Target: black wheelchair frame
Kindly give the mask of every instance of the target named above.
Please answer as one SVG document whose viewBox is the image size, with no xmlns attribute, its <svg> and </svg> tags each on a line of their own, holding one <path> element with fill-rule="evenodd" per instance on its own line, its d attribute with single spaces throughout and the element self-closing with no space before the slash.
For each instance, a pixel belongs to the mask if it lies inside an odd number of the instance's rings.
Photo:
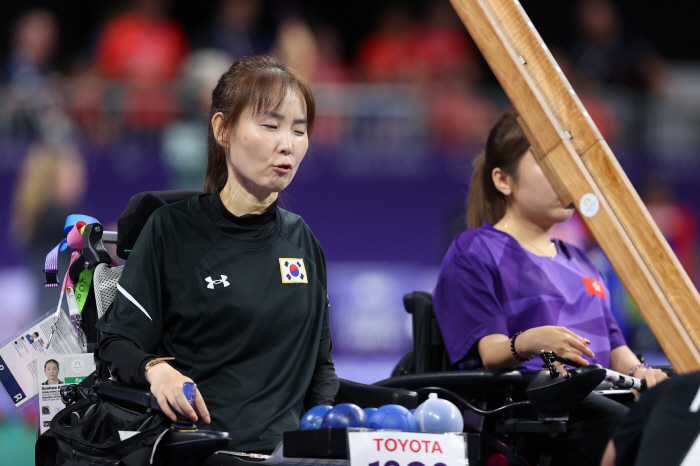
<svg viewBox="0 0 700 466">
<path fill-rule="evenodd" d="M 549 464 L 551 457 L 547 451 L 541 451 L 539 457 L 526 459 L 519 454 L 534 436 L 555 438 L 560 435 L 566 435 L 569 412 L 587 395 L 602 382 L 605 370 L 599 366 L 572 370 L 569 374 L 582 376 L 571 377 L 567 380 L 550 378 L 545 371 L 534 376 L 525 376 L 517 370 L 475 370 L 463 371 L 451 363 L 433 310 L 431 293 L 423 291 L 416 291 L 404 296 L 403 300 L 405 309 L 412 317 L 414 347 L 402 359 L 392 373 L 392 377 L 375 383 L 379 386 L 413 390 L 418 393 L 421 403 L 432 392 L 456 404 L 465 414 L 465 432 L 475 432 L 479 435 L 480 461 L 476 464 L 485 464 L 492 455 L 500 456 L 510 465 L 538 464 L 544 466 Z M 617 391 L 617 398 L 625 397 L 631 400 L 633 396 L 627 391 Z M 554 405 L 554 411 L 549 410 Z"/>
</svg>

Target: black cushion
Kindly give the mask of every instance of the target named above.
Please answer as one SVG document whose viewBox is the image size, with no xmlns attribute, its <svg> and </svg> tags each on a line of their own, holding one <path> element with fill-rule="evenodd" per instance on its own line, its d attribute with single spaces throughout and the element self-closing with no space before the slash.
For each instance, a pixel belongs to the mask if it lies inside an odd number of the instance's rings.
<svg viewBox="0 0 700 466">
<path fill-rule="evenodd" d="M 159 207 L 193 197 L 201 193 L 201 191 L 195 190 L 171 190 L 169 191 L 156 191 L 144 192 L 137 194 L 131 198 L 127 206 L 118 219 L 117 254 L 121 259 L 127 259 L 137 239 L 151 214 Z"/>
</svg>

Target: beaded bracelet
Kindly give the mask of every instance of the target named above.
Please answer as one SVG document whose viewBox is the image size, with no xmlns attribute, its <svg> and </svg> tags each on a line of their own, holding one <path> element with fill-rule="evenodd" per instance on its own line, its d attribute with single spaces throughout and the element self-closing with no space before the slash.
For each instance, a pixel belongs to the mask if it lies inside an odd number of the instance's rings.
<svg viewBox="0 0 700 466">
<path fill-rule="evenodd" d="M 526 362 L 532 359 L 533 355 L 528 358 L 523 358 L 519 355 L 515 349 L 515 338 L 524 332 L 520 331 L 516 333 L 515 333 L 511 339 L 510 342 L 510 348 L 513 355 L 517 360 L 522 362 Z"/>
<path fill-rule="evenodd" d="M 637 364 L 636 364 L 631 368 L 629 373 L 630 377 L 633 377 L 636 370 L 640 368 L 649 369 L 651 368 L 651 366 L 647 364 L 643 363 L 639 363 Z"/>
</svg>

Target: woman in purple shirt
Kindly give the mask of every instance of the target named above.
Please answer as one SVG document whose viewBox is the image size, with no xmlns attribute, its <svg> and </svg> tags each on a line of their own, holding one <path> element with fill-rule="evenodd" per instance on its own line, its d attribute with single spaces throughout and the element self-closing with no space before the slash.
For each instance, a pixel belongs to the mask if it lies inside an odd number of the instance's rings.
<svg viewBox="0 0 700 466">
<path fill-rule="evenodd" d="M 489 369 L 504 368 L 532 372 L 539 370 L 543 363 L 536 357 L 543 348 L 583 365 L 597 364 L 645 379 L 650 387 L 667 377 L 663 372 L 641 363 L 628 347 L 610 310 L 610 297 L 600 272 L 578 248 L 551 238 L 552 226 L 571 218 L 573 206 L 563 206 L 534 158 L 528 141 L 516 121 L 517 113 L 511 112 L 502 116 L 490 132 L 484 153 L 477 158 L 471 184 L 467 211 L 468 229 L 455 237 L 444 259 L 433 296 L 435 312 L 451 361 L 464 369 L 483 367 Z M 593 455 L 582 464 L 592 464 L 599 460 L 609 433 L 596 426 L 600 438 L 586 448 Z M 565 375 L 564 368 L 558 363 L 561 374 Z"/>
</svg>

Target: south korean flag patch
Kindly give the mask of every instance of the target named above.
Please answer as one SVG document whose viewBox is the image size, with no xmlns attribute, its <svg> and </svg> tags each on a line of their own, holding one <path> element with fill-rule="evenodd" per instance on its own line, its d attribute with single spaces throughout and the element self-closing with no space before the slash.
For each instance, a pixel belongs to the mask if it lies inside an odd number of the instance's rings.
<svg viewBox="0 0 700 466">
<path fill-rule="evenodd" d="M 303 259 L 291 258 L 279 258 L 282 283 L 308 283 L 308 278 Z"/>
</svg>

